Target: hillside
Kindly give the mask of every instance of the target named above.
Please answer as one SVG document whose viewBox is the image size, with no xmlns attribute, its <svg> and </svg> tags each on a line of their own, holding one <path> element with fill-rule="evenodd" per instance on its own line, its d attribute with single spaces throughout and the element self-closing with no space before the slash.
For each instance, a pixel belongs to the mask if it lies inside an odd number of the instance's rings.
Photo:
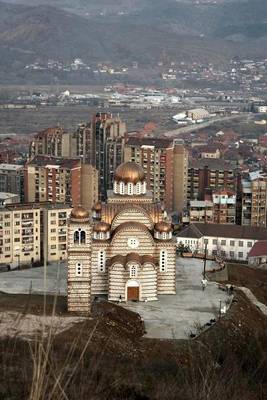
<svg viewBox="0 0 267 400">
<path fill-rule="evenodd" d="M 108 0 L 71 2 L 67 0 L 53 1 L 53 7 L 49 5 L 52 1 L 46 1 L 46 5 L 35 6 L 44 0 L 10 0 L 9 4 L 0 2 L 0 80 L 7 78 L 13 73 L 21 72 L 26 64 L 37 60 L 46 61 L 51 58 L 63 61 L 70 61 L 77 57 L 82 58 L 88 63 L 104 61 L 110 61 L 116 64 L 127 63 L 134 60 L 144 65 L 154 65 L 160 58 L 163 51 L 171 60 L 222 63 L 237 55 L 243 57 L 262 57 L 262 50 L 267 43 L 267 8 L 263 4 L 265 0 L 230 2 L 223 2 L 217 5 L 193 4 L 186 2 L 151 0 L 131 0 L 123 1 Z M 118 15 L 118 11 L 123 2 L 123 7 L 128 7 L 126 14 Z M 101 9 L 108 9 L 111 14 L 98 15 Z M 12 4 L 17 2 L 36 5 Z M 83 17 L 76 11 L 82 11 Z"/>
</svg>

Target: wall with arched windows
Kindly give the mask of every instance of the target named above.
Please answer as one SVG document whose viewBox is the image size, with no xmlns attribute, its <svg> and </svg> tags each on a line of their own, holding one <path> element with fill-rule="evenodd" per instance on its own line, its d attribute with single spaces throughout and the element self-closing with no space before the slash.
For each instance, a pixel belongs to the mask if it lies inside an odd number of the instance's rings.
<svg viewBox="0 0 267 400">
<path fill-rule="evenodd" d="M 113 187 L 113 189 L 115 194 L 124 195 L 129 195 L 127 196 L 135 195 L 139 195 L 146 194 L 146 182 L 137 182 L 137 184 L 133 184 L 132 182 L 126 183 L 122 182 L 116 182 L 115 180 Z"/>
<path fill-rule="evenodd" d="M 73 241 L 75 245 L 76 244 L 79 245 L 87 243 L 86 242 L 86 232 L 80 228 L 78 228 L 78 229 L 74 231 Z"/>
</svg>

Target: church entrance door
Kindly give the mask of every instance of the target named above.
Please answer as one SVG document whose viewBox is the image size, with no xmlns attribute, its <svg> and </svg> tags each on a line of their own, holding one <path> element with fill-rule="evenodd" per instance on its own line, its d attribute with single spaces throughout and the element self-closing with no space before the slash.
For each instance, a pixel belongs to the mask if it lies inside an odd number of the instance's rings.
<svg viewBox="0 0 267 400">
<path fill-rule="evenodd" d="M 130 301 L 139 301 L 139 287 L 128 287 L 127 290 L 127 300 Z"/>
</svg>

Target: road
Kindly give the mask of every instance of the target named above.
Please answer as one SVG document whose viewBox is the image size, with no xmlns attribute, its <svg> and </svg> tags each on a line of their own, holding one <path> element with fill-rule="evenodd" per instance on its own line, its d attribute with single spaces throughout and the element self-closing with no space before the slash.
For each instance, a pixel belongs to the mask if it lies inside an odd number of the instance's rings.
<svg viewBox="0 0 267 400">
<path fill-rule="evenodd" d="M 242 113 L 242 114 L 226 116 L 226 117 L 215 118 L 209 121 L 197 124 L 187 126 L 178 128 L 174 130 L 166 132 L 163 136 L 170 138 L 174 138 L 179 137 L 180 134 L 193 132 L 210 126 L 216 123 L 224 122 L 234 120 L 249 118 L 253 118 L 253 114 L 249 113 Z"/>
</svg>

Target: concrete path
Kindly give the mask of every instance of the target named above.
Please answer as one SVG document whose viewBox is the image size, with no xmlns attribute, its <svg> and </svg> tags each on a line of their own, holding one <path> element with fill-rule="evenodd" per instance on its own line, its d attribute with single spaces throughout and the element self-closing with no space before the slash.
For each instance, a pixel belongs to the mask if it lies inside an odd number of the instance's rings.
<svg viewBox="0 0 267 400">
<path fill-rule="evenodd" d="M 29 292 L 34 293 L 41 294 L 45 292 L 44 288 L 46 284 L 46 290 L 47 294 L 67 294 L 67 268 L 62 264 L 54 264 L 47 266 L 46 282 L 45 284 L 44 277 L 44 267 L 36 268 L 31 268 L 26 270 L 5 272 L 0 273 L 0 292 L 3 292 L 11 294 L 28 294 Z"/>
<path fill-rule="evenodd" d="M 130 302 L 125 305 L 125 307 L 140 314 L 145 323 L 146 337 L 150 338 L 169 339 L 187 339 L 191 332 L 196 333 L 198 325 L 202 326 L 211 319 L 218 317 L 220 304 L 220 299 L 222 308 L 226 305 L 225 302 L 229 297 L 225 292 L 219 289 L 217 284 L 209 281 L 206 289 L 203 293 L 201 284 L 203 265 L 203 261 L 198 259 L 188 259 L 178 258 L 177 263 L 177 291 L 176 295 L 163 295 L 159 296 L 159 301 L 144 303 L 138 303 Z"/>
</svg>

